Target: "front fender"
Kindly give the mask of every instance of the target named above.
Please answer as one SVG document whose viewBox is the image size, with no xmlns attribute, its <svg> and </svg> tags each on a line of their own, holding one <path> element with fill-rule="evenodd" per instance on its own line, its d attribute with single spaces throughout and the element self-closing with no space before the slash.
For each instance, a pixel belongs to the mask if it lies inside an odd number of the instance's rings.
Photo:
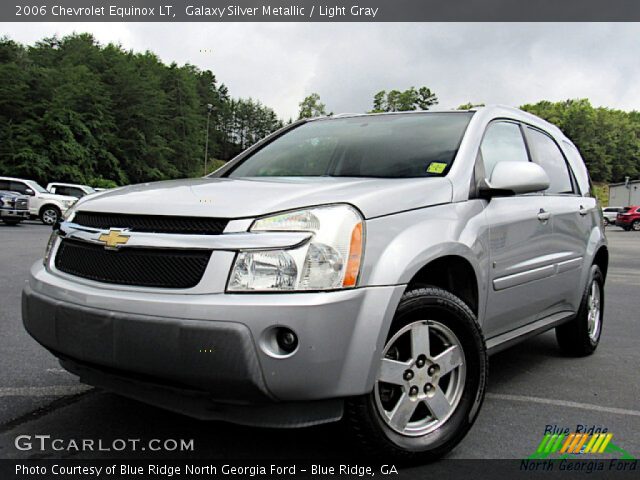
<svg viewBox="0 0 640 480">
<path fill-rule="evenodd" d="M 468 261 L 475 273 L 478 286 L 479 306 L 479 318 L 483 314 L 485 305 L 488 265 L 488 231 L 482 217 L 486 203 L 483 199 L 435 206 L 367 220 L 367 239 L 361 285 L 372 286 L 408 284 L 415 275 L 426 265 L 432 261 L 442 257 L 452 255 L 461 257 Z"/>
</svg>

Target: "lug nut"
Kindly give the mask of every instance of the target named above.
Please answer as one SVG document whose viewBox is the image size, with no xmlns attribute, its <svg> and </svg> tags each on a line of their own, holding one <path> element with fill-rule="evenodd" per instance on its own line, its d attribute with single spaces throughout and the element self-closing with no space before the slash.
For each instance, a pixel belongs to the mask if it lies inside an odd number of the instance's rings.
<svg viewBox="0 0 640 480">
<path fill-rule="evenodd" d="M 436 365 L 432 365 L 428 368 L 427 373 L 431 376 L 433 376 L 436 372 L 438 367 Z"/>
<path fill-rule="evenodd" d="M 418 387 L 416 386 L 412 386 L 409 392 L 410 396 L 416 396 L 418 393 Z"/>
<path fill-rule="evenodd" d="M 413 371 L 409 370 L 406 370 L 403 376 L 404 380 L 408 381 L 412 379 L 414 376 Z"/>
<path fill-rule="evenodd" d="M 433 386 L 429 383 L 424 386 L 424 392 L 427 394 L 431 392 L 433 388 Z"/>
<path fill-rule="evenodd" d="M 416 366 L 419 368 L 425 367 L 424 366 L 426 362 L 426 358 L 422 355 L 420 356 L 419 356 L 416 362 Z"/>
</svg>

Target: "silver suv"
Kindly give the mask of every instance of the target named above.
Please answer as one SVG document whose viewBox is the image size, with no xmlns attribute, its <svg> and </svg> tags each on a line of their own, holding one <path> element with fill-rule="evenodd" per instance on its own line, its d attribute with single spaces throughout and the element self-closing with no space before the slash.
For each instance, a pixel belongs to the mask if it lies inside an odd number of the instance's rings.
<svg viewBox="0 0 640 480">
<path fill-rule="evenodd" d="M 577 149 L 556 127 L 532 115 L 507 107 L 487 107 L 469 111 L 340 116 L 299 122 L 280 130 L 206 178 L 135 185 L 81 198 L 51 237 L 43 262 L 35 263 L 23 295 L 23 317 L 26 330 L 84 382 L 198 418 L 274 427 L 301 427 L 344 419 L 364 447 L 387 456 L 427 460 L 447 453 L 463 438 L 477 416 L 487 386 L 487 355 L 554 327 L 560 347 L 570 355 L 589 355 L 596 349 L 602 332 L 603 290 L 609 258 L 600 209 L 590 191 L 589 175 Z"/>
</svg>

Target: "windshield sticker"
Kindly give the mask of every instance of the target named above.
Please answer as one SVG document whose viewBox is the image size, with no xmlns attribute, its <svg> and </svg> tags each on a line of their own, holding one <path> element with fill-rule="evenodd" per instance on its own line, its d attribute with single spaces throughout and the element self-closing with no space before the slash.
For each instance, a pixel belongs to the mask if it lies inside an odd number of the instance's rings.
<svg viewBox="0 0 640 480">
<path fill-rule="evenodd" d="M 447 164 L 446 163 L 438 162 L 431 162 L 427 168 L 427 173 L 430 173 L 439 174 L 443 173 L 447 166 Z"/>
</svg>

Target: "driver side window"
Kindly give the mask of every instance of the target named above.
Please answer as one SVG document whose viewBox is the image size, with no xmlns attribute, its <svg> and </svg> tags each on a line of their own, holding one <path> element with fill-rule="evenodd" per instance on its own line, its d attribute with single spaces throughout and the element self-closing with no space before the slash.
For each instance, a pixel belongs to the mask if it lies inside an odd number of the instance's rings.
<svg viewBox="0 0 640 480">
<path fill-rule="evenodd" d="M 529 161 L 527 150 L 525 144 L 520 127 L 516 123 L 505 121 L 498 121 L 492 123 L 488 126 L 481 144 L 480 151 L 484 165 L 485 177 L 489 179 L 496 164 L 502 161 Z"/>
</svg>

